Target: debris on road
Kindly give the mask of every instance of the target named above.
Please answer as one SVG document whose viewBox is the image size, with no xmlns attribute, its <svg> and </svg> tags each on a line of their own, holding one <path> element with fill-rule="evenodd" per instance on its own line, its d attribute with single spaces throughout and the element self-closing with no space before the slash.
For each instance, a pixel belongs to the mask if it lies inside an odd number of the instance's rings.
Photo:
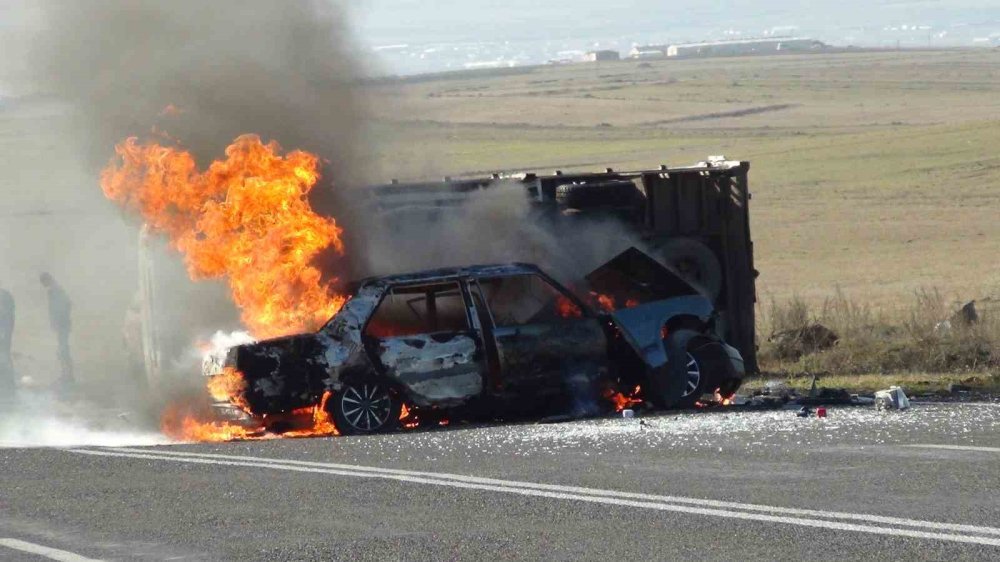
<svg viewBox="0 0 1000 562">
<path fill-rule="evenodd" d="M 910 408 L 910 402 L 903 390 L 897 386 L 892 386 L 887 390 L 879 391 L 875 393 L 875 401 L 876 407 L 879 411 L 894 410 L 904 410 Z"/>
</svg>

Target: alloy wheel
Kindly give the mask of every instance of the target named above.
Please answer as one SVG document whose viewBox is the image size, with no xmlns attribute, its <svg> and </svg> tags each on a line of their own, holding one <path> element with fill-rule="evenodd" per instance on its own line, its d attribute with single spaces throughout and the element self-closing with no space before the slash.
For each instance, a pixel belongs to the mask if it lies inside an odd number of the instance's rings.
<svg viewBox="0 0 1000 562">
<path fill-rule="evenodd" d="M 341 392 L 339 403 L 342 416 L 356 430 L 363 432 L 371 432 L 379 429 L 389 421 L 392 410 L 392 399 L 386 386 L 372 383 L 367 383 L 356 386 L 348 386 Z"/>
<path fill-rule="evenodd" d="M 701 371 L 700 366 L 695 358 L 689 353 L 687 353 L 686 376 L 686 382 L 685 391 L 682 397 L 688 397 L 697 390 L 701 381 Z"/>
</svg>

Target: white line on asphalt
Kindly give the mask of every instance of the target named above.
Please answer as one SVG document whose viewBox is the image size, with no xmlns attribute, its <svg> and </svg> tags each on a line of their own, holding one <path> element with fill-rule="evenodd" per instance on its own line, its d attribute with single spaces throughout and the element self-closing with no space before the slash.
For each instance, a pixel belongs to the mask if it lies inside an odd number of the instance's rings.
<svg viewBox="0 0 1000 562">
<path fill-rule="evenodd" d="M 697 498 L 646 494 L 613 490 L 496 479 L 445 473 L 426 472 L 332 463 L 324 463 L 265 457 L 241 456 L 129 448 L 108 448 L 109 451 L 123 451 L 140 454 L 152 454 L 181 457 L 217 459 L 300 466 L 368 473 L 375 475 L 398 475 L 482 484 L 533 489 L 608 497 L 705 506 L 788 515 L 816 517 L 828 519 L 838 519 L 940 530 L 1000 535 L 1000 528 L 934 522 L 875 515 L 781 507 Z"/>
<path fill-rule="evenodd" d="M 0 546 L 24 552 L 41 556 L 62 562 L 100 562 L 71 552 L 56 549 L 16 539 L 8 538 L 0 538 Z"/>
<path fill-rule="evenodd" d="M 913 448 L 939 449 L 946 450 L 967 451 L 1000 453 L 1000 448 L 993 447 L 973 446 L 950 445 L 936 444 L 912 444 L 903 446 Z"/>
<path fill-rule="evenodd" d="M 1000 546 L 1000 539 L 981 535 L 1000 535 L 1000 529 L 995 528 L 893 518 L 871 515 L 816 511 L 667 496 L 656 496 L 616 491 L 511 481 L 349 465 L 328 464 L 263 458 L 174 452 L 170 453 L 137 449 L 117 449 L 101 450 L 73 449 L 72 452 L 86 455 L 171 461 L 184 463 L 265 468 L 275 470 L 394 480 L 404 482 L 508 493 L 529 496 L 561 499 L 692 514 L 884 535 Z M 800 517 L 792 517 L 758 512 L 806 515 L 894 524 L 903 526 L 975 533 L 981 536 L 931 532 L 895 527 L 882 527 Z M 700 507 L 696 505 L 731 508 L 723 509 Z"/>
</svg>

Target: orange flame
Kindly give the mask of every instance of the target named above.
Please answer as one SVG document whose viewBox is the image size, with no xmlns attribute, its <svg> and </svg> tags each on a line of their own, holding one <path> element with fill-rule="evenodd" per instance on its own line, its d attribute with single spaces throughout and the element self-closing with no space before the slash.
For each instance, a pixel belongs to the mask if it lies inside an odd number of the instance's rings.
<svg viewBox="0 0 1000 562">
<path fill-rule="evenodd" d="M 608 295 L 591 292 L 591 295 L 596 302 L 598 306 L 607 312 L 613 312 L 616 308 L 616 304 L 614 298 Z"/>
<path fill-rule="evenodd" d="M 402 406 L 399 419 L 400 425 L 403 429 L 413 429 L 419 427 L 420 423 L 415 413 L 404 403 Z"/>
<path fill-rule="evenodd" d="M 221 442 L 238 440 L 261 439 L 267 437 L 259 427 L 250 427 L 237 423 L 224 421 L 212 420 L 208 413 L 196 411 L 186 404 L 178 402 L 168 406 L 161 415 L 161 431 L 170 438 L 178 441 Z"/>
<path fill-rule="evenodd" d="M 327 391 L 318 405 L 295 410 L 290 413 L 276 416 L 280 421 L 291 423 L 295 428 L 278 435 L 267 432 L 266 426 L 273 421 L 266 418 L 251 426 L 238 423 L 210 419 L 211 415 L 204 412 L 198 412 L 179 404 L 174 404 L 168 407 L 161 417 L 161 431 L 170 438 L 181 441 L 214 442 L 273 439 L 279 437 L 292 438 L 340 435 L 326 407 L 326 403 L 333 394 Z M 229 399 L 234 404 L 243 398 L 234 396 Z M 222 382 L 214 386 L 210 381 L 209 386 L 218 389 L 222 387 Z"/>
<path fill-rule="evenodd" d="M 245 411 L 249 411 L 244 395 L 247 388 L 247 384 L 242 373 L 231 367 L 227 367 L 218 375 L 209 378 L 207 385 L 208 390 L 213 399 L 219 402 L 223 402 L 228 401 Z"/>
<path fill-rule="evenodd" d="M 641 387 L 637 385 L 628 395 L 622 393 L 609 388 L 605 390 L 603 395 L 605 399 L 611 402 L 614 406 L 616 412 L 620 412 L 624 410 L 643 403 L 641 396 Z"/>
<path fill-rule="evenodd" d="M 183 149 L 130 138 L 115 147 L 117 157 L 102 171 L 100 184 L 106 196 L 126 209 L 140 214 L 152 232 L 163 234 L 183 254 L 191 279 L 226 279 L 245 326 L 259 340 L 318 328 L 337 312 L 347 299 L 332 292 L 313 262 L 320 253 L 331 250 L 343 255 L 342 231 L 333 220 L 319 216 L 310 207 L 308 195 L 319 179 L 319 159 L 313 154 L 296 150 L 283 155 L 277 142 L 263 143 L 257 135 L 242 135 L 225 150 L 225 159 L 213 161 L 205 171 L 199 170 L 192 155 Z M 164 412 L 161 422 L 164 433 L 177 440 L 220 441 L 261 438 L 263 429 L 212 420 L 205 412 L 194 412 L 182 405 L 173 405 Z M 244 396 L 246 382 L 238 371 L 228 370 L 208 381 L 208 391 L 217 400 L 225 400 L 248 412 Z M 291 432 L 291 436 L 336 434 L 336 430 L 322 404 L 291 415 L 312 416 L 312 426 Z M 178 109 L 168 105 L 164 115 L 175 115 Z"/>
<path fill-rule="evenodd" d="M 592 291 L 590 292 L 591 304 L 597 306 L 606 312 L 613 312 L 618 309 L 618 301 L 612 296 L 607 294 L 603 294 Z M 640 303 L 636 298 L 627 298 L 624 304 L 624 308 L 633 308 L 639 305 Z"/>
<path fill-rule="evenodd" d="M 733 396 L 731 395 L 727 397 L 723 396 L 720 391 L 722 389 L 716 389 L 714 393 L 714 397 L 717 402 L 720 406 L 730 406 L 734 403 L 733 400 Z"/>
<path fill-rule="evenodd" d="M 293 414 L 306 415 L 312 414 L 312 426 L 306 428 L 290 431 L 283 434 L 284 437 L 306 437 L 321 436 L 340 435 L 327 409 L 327 403 L 333 394 L 329 391 L 324 393 L 319 405 L 310 408 L 306 408 L 293 412 Z"/>
<path fill-rule="evenodd" d="M 305 151 L 292 151 L 283 156 L 277 142 L 265 144 L 254 134 L 237 138 L 225 151 L 226 159 L 213 162 L 206 171 L 199 171 L 192 155 L 181 149 L 130 138 L 115 147 L 117 158 L 101 173 L 101 187 L 108 198 L 141 215 L 153 231 L 167 235 L 173 247 L 183 253 L 191 279 L 226 279 L 243 321 L 254 336 L 261 339 L 318 328 L 346 302 L 344 296 L 333 294 L 312 262 L 322 252 L 330 249 L 343 254 L 342 231 L 333 220 L 314 213 L 306 197 L 319 179 L 319 159 Z"/>
<path fill-rule="evenodd" d="M 556 312 L 563 318 L 578 318 L 582 317 L 582 311 L 579 306 L 574 303 L 568 298 L 564 296 L 560 296 L 556 302 Z"/>
</svg>

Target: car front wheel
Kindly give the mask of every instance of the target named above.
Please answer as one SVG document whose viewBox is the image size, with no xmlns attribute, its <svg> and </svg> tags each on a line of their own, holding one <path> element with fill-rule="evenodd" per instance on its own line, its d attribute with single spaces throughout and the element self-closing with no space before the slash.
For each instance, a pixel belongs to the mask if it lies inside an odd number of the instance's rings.
<svg viewBox="0 0 1000 562">
<path fill-rule="evenodd" d="M 397 427 L 402 404 L 387 383 L 375 380 L 365 380 L 346 384 L 326 405 L 332 415 L 338 431 L 343 435 L 353 435 L 379 433 L 389 431 Z"/>
</svg>

